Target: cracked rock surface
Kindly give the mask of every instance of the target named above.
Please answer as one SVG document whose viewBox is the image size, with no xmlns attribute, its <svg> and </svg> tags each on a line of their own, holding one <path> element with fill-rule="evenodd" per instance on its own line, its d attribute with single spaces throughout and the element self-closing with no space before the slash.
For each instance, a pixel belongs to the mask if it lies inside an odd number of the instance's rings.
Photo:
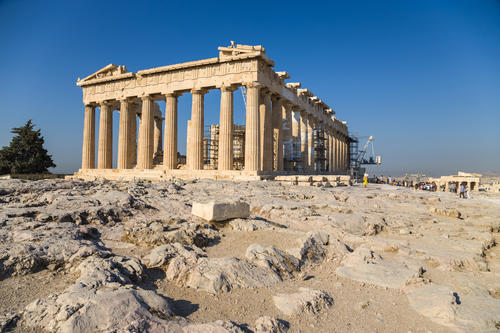
<svg viewBox="0 0 500 333">
<path fill-rule="evenodd" d="M 463 200 L 450 193 L 430 193 L 383 185 L 338 187 L 285 185 L 277 182 L 244 182 L 172 179 L 163 183 L 56 180 L 27 181 L 17 180 L 0 180 L 0 330 L 18 332 L 299 332 L 334 331 L 491 332 L 500 330 L 500 252 L 498 247 L 500 226 L 500 196 L 477 193 L 472 200 Z M 211 222 L 192 214 L 193 202 L 220 202 L 237 201 L 249 206 L 250 216 Z"/>
</svg>

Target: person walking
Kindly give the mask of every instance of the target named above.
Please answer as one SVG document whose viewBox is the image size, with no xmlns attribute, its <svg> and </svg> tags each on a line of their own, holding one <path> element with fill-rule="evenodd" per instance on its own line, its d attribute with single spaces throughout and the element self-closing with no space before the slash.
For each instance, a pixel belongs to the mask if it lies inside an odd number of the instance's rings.
<svg viewBox="0 0 500 333">
<path fill-rule="evenodd" d="M 369 174 L 365 173 L 363 179 L 363 184 L 364 188 L 366 188 L 368 183 L 368 175 Z"/>
<path fill-rule="evenodd" d="M 463 184 L 461 184 L 459 189 L 460 191 L 459 197 L 461 198 L 465 198 L 465 188 Z"/>
</svg>

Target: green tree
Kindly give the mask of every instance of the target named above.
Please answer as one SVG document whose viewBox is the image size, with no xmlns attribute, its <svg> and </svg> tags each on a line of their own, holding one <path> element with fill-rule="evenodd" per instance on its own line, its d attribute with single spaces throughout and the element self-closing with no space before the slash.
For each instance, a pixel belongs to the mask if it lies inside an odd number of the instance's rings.
<svg viewBox="0 0 500 333">
<path fill-rule="evenodd" d="M 53 161 L 51 156 L 43 146 L 45 139 L 41 136 L 40 129 L 34 131 L 34 125 L 30 119 L 23 127 L 12 128 L 11 133 L 16 134 L 11 141 L 9 146 L 4 146 L 0 151 L 0 174 L 7 174 L 46 173 L 48 168 L 56 166 Z"/>
</svg>

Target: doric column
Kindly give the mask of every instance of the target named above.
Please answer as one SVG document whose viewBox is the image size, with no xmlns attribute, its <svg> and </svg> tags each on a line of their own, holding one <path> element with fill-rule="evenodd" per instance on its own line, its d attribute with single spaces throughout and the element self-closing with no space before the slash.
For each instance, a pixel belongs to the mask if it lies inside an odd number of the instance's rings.
<svg viewBox="0 0 500 333">
<path fill-rule="evenodd" d="M 273 150 L 274 154 L 273 165 L 273 170 L 279 171 L 283 170 L 283 155 L 284 157 L 283 148 L 283 132 L 282 125 L 283 121 L 282 114 L 282 100 L 281 96 L 273 95 L 271 96 L 272 106 L 272 116 L 273 138 Z"/>
<path fill-rule="evenodd" d="M 261 92 L 259 102 L 260 128 L 260 138 L 261 160 L 261 169 L 264 171 L 272 171 L 273 167 L 273 135 L 272 120 L 271 97 L 269 91 L 266 89 L 261 89 Z"/>
<path fill-rule="evenodd" d="M 254 82 L 246 85 L 247 90 L 246 113 L 245 143 L 245 170 L 256 171 L 260 170 L 260 162 L 259 117 L 259 97 L 260 83 Z"/>
<path fill-rule="evenodd" d="M 346 147 L 345 136 L 343 136 L 342 139 L 342 167 L 343 171 L 345 171 L 347 167 L 346 164 Z"/>
<path fill-rule="evenodd" d="M 130 156 L 131 155 L 130 150 L 132 149 L 130 136 L 132 135 L 131 131 L 132 129 L 131 122 L 130 118 L 134 116 L 132 114 L 133 110 L 127 98 L 120 101 L 119 135 L 118 148 L 118 169 L 128 169 L 131 167 Z"/>
<path fill-rule="evenodd" d="M 347 170 L 348 170 L 348 148 L 347 137 L 344 137 L 344 169 Z"/>
<path fill-rule="evenodd" d="M 166 169 L 177 169 L 177 102 L 178 94 L 172 93 L 167 93 L 166 96 L 165 126 L 164 141 L 164 146 L 163 163 Z"/>
<path fill-rule="evenodd" d="M 340 170 L 340 142 L 338 132 L 335 132 L 334 136 L 335 146 L 335 171 L 337 174 Z"/>
<path fill-rule="evenodd" d="M 150 96 L 146 95 L 147 96 L 142 97 L 142 112 L 139 133 L 138 154 L 137 169 L 151 169 L 153 166 L 153 147 L 154 139 L 153 135 L 154 131 L 154 113 L 153 102 Z"/>
<path fill-rule="evenodd" d="M 309 165 L 309 159 L 308 138 L 309 136 L 308 117 L 304 110 L 300 114 L 300 127 L 301 131 L 300 136 L 300 148 L 301 156 L 302 164 L 301 162 L 302 167 L 302 171 L 310 170 Z"/>
<path fill-rule="evenodd" d="M 308 155 L 307 168 L 312 172 L 316 171 L 315 170 L 315 152 L 314 147 L 315 149 L 314 140 L 314 132 L 315 128 L 314 121 L 312 116 L 308 116 L 307 129 L 307 145 Z"/>
<path fill-rule="evenodd" d="M 339 139 L 339 171 L 344 171 L 344 155 L 343 142 L 343 138 L 340 134 Z"/>
<path fill-rule="evenodd" d="M 159 117 L 155 117 L 157 118 L 154 118 L 154 148 L 153 153 L 155 154 L 161 151 L 162 151 L 162 143 L 163 137 L 162 133 L 163 125 L 163 118 Z"/>
<path fill-rule="evenodd" d="M 112 169 L 112 135 L 113 125 L 112 112 L 111 105 L 105 101 L 100 104 L 100 115 L 99 136 L 98 159 L 98 169 Z"/>
<path fill-rule="evenodd" d="M 191 90 L 192 98 L 192 109 L 189 135 L 190 137 L 188 140 L 189 145 L 187 161 L 188 168 L 192 170 L 203 170 L 203 139 L 204 117 L 204 98 L 205 90 L 197 89 Z"/>
<path fill-rule="evenodd" d="M 130 102 L 129 104 L 130 114 L 130 126 L 129 147 L 130 145 L 129 154 L 130 154 L 129 159 L 131 167 L 137 164 L 137 112 L 138 104 Z"/>
<path fill-rule="evenodd" d="M 327 170 L 331 173 L 335 172 L 334 171 L 334 141 L 333 136 L 331 131 L 328 132 L 329 144 L 329 170 Z"/>
<path fill-rule="evenodd" d="M 233 96 L 233 92 L 236 88 L 229 86 L 223 86 L 219 89 L 221 90 L 220 113 L 219 136 L 218 159 L 218 170 L 233 170 Z"/>
<path fill-rule="evenodd" d="M 350 170 L 350 147 L 349 136 L 347 136 L 346 139 L 346 166 L 347 170 Z"/>
<path fill-rule="evenodd" d="M 292 155 L 293 142 L 292 137 L 292 118 L 291 105 L 288 103 L 282 103 L 282 114 L 283 122 L 282 120 L 283 143 L 283 150 L 284 159 L 287 160 L 291 159 Z M 284 168 L 288 170 L 290 166 L 285 164 Z"/>
<path fill-rule="evenodd" d="M 292 155 L 293 160 L 296 160 L 301 158 L 301 131 L 300 110 L 294 106 L 293 110 L 292 121 L 292 138 L 293 142 Z M 299 165 L 295 162 L 295 169 L 298 170 Z"/>
<path fill-rule="evenodd" d="M 95 105 L 85 105 L 84 127 L 83 136 L 82 159 L 82 169 L 95 169 Z"/>
</svg>

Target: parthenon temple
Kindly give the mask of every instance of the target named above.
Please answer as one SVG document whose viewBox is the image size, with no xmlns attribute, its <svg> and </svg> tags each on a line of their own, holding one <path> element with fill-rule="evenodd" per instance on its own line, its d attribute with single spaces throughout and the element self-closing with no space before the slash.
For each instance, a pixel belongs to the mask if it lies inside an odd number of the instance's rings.
<svg viewBox="0 0 500 333">
<path fill-rule="evenodd" d="M 286 71 L 274 72 L 274 63 L 266 54 L 264 47 L 243 45 L 233 43 L 227 47 L 219 47 L 219 57 L 130 72 L 123 66 L 109 65 L 76 83 L 82 88 L 85 110 L 83 136 L 82 167 L 74 176 L 85 179 L 103 178 L 112 179 L 144 178 L 159 179 L 170 176 L 187 177 L 203 177 L 227 179 L 254 179 L 271 178 L 278 175 L 327 175 L 346 174 L 349 167 L 349 140 L 347 123 L 338 119 L 333 109 L 308 89 L 302 88 L 300 83 L 286 83 L 290 76 Z M 191 117 L 187 126 L 187 140 L 185 165 L 178 152 L 178 111 L 178 97 L 185 93 L 190 93 L 192 97 Z M 204 95 L 211 89 L 220 89 L 220 121 L 208 137 L 204 138 Z M 233 92 L 241 86 L 245 92 L 245 125 L 239 126 L 234 125 L 233 106 Z M 113 170 L 113 118 L 112 113 L 119 110 L 119 123 L 117 168 Z M 99 133 L 96 156 L 96 128 L 95 120 L 99 108 Z M 163 114 L 157 101 L 165 101 L 165 110 Z M 207 149 L 207 140 L 211 141 L 213 149 Z M 216 158 L 206 156 L 216 153 Z"/>
</svg>

